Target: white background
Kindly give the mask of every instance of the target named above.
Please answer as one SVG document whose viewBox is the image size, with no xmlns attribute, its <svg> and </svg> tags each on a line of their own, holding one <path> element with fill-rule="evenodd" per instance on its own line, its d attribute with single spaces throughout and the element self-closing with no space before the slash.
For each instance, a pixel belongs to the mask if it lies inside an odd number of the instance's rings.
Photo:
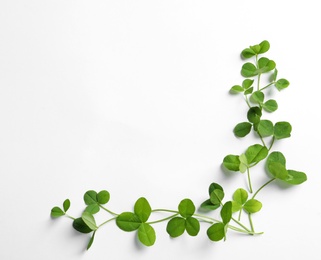
<svg viewBox="0 0 321 260">
<path fill-rule="evenodd" d="M 0 259 L 7 260 L 32 259 L 36 260 L 109 259 L 289 259 L 318 259 L 321 234 L 320 186 L 321 176 L 318 167 L 320 159 L 320 82 L 320 17 L 318 1 L 200 1 L 178 0 L 144 1 L 20 0 L 1 0 L 0 5 L 0 183 L 1 206 Z M 265 231 L 262 236 L 251 237 L 229 232 L 227 242 L 213 243 L 206 238 L 207 225 L 202 223 L 200 234 L 196 237 L 183 236 L 172 240 L 166 232 L 166 223 L 156 224 L 157 240 L 153 247 L 147 248 L 138 244 L 133 233 L 122 232 L 112 222 L 99 230 L 91 250 L 84 251 L 89 236 L 75 233 L 68 218 L 53 220 L 49 217 L 51 208 L 69 198 L 72 204 L 70 214 L 78 217 L 84 206 L 82 196 L 85 191 L 107 189 L 111 194 L 110 209 L 119 212 L 131 210 L 136 199 L 144 195 L 153 207 L 175 209 L 182 198 L 190 198 L 198 205 L 207 198 L 207 186 L 214 181 L 225 187 L 228 199 L 237 187 L 246 187 L 245 176 L 238 173 L 226 175 L 221 168 L 221 161 L 226 154 L 241 154 L 247 146 L 259 141 L 250 136 L 241 140 L 234 137 L 232 130 L 237 123 L 246 120 L 246 105 L 241 96 L 231 96 L 228 92 L 231 86 L 241 83 L 240 69 L 243 63 L 239 56 L 241 49 L 268 39 L 272 48 L 266 55 L 277 63 L 280 77 L 286 78 L 292 83 L 287 90 L 268 92 L 279 104 L 279 110 L 268 116 L 273 122 L 287 120 L 293 125 L 292 137 L 275 143 L 274 149 L 282 151 L 287 158 L 288 168 L 307 172 L 308 180 L 305 184 L 289 188 L 275 184 L 269 186 L 257 196 L 263 203 L 262 211 L 253 217 L 257 231 Z M 257 188 L 268 179 L 261 165 L 252 172 L 253 185 Z M 102 212 L 97 222 L 109 217 Z"/>
</svg>

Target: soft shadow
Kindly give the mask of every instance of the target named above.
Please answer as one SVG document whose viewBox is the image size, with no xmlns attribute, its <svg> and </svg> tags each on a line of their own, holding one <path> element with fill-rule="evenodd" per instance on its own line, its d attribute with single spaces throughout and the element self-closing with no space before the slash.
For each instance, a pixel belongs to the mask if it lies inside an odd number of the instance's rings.
<svg viewBox="0 0 321 260">
<path fill-rule="evenodd" d="M 90 239 L 92 235 L 92 233 L 87 234 L 81 233 L 75 230 L 72 226 L 72 220 L 70 223 L 70 220 L 63 217 L 59 218 L 52 218 L 50 215 L 46 224 L 48 228 L 52 228 L 55 227 L 55 228 L 59 225 L 64 225 L 67 223 L 61 223 L 65 221 L 68 222 L 66 226 L 68 227 L 63 230 L 65 234 L 61 234 L 65 237 L 63 239 L 67 241 L 77 241 L 77 247 L 79 248 L 76 252 L 76 254 L 81 255 L 83 255 L 86 251 L 87 253 L 87 246 Z"/>
<path fill-rule="evenodd" d="M 134 238 L 134 244 L 136 249 L 140 251 L 142 251 L 146 249 L 146 245 L 145 247 L 139 240 L 137 235 L 135 235 Z"/>
<path fill-rule="evenodd" d="M 229 170 L 222 164 L 224 163 L 221 163 L 220 168 L 223 173 L 224 173 L 224 177 L 229 178 L 231 178 L 235 176 L 235 172 Z"/>
<path fill-rule="evenodd" d="M 244 61 L 248 60 L 242 56 L 242 51 L 239 55 L 241 60 Z"/>
<path fill-rule="evenodd" d="M 284 190 L 290 189 L 292 187 L 297 185 L 292 185 L 280 180 L 276 179 L 277 180 L 273 181 L 274 185 L 278 187 L 279 189 Z M 264 170 L 268 178 L 273 178 L 273 177 L 269 172 L 267 168 L 267 166 L 265 163 Z"/>
<path fill-rule="evenodd" d="M 70 231 L 67 236 L 73 239 L 77 239 L 79 244 L 79 254 L 85 254 L 83 253 L 87 252 L 87 246 L 92 235 L 92 233 L 86 234 L 81 233 L 77 231 L 71 227 Z M 93 247 L 95 242 L 94 242 L 92 246 Z"/>
</svg>

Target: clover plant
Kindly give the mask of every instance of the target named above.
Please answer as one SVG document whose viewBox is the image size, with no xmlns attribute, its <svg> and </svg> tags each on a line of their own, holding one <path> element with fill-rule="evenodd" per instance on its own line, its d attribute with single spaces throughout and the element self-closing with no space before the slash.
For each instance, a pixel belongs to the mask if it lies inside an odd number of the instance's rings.
<svg viewBox="0 0 321 260">
<path fill-rule="evenodd" d="M 197 236 L 202 226 L 207 224 L 207 236 L 212 241 L 225 240 L 229 231 L 252 235 L 263 234 L 255 231 L 252 216 L 260 211 L 263 203 L 257 198 L 260 191 L 273 182 L 282 182 L 288 185 L 297 185 L 306 181 L 307 177 L 304 172 L 291 169 L 286 163 L 286 159 L 282 152 L 272 150 L 274 143 L 280 140 L 291 137 L 292 125 L 285 121 L 272 122 L 264 117 L 265 113 L 273 113 L 279 108 L 276 100 L 267 98 L 266 92 L 267 88 L 276 88 L 279 92 L 287 88 L 290 84 L 288 80 L 283 78 L 278 78 L 278 72 L 275 61 L 263 56 L 270 48 L 269 42 L 265 40 L 260 43 L 244 49 L 241 54 L 245 62 L 241 69 L 241 74 L 244 78 L 241 84 L 235 85 L 229 91 L 244 98 L 247 109 L 246 120 L 236 124 L 233 131 L 235 136 L 239 138 L 244 138 L 252 132 L 259 142 L 251 145 L 242 152 L 229 154 L 223 158 L 223 165 L 228 171 L 239 172 L 247 179 L 247 185 L 232 191 L 230 197 L 226 196 L 226 192 L 220 184 L 214 182 L 209 185 L 208 195 L 198 209 L 203 209 L 202 214 L 198 213 L 195 205 L 191 199 L 185 198 L 180 201 L 176 209 L 153 208 L 145 197 L 138 198 L 132 210 L 116 213 L 105 206 L 110 201 L 110 195 L 108 191 L 104 190 L 98 192 L 93 190 L 86 191 L 83 197 L 85 207 L 80 217 L 72 217 L 68 213 L 70 206 L 70 200 L 66 199 L 61 207 L 53 207 L 50 215 L 54 218 L 65 216 L 71 219 L 73 228 L 81 233 L 90 234 L 87 249 L 92 246 L 96 232 L 109 222 L 114 222 L 120 230 L 127 232 L 136 232 L 138 240 L 145 246 L 153 246 L 156 240 L 156 234 L 155 227 L 157 223 L 167 222 L 166 231 L 170 237 L 175 238 L 184 235 Z M 253 187 L 251 180 L 251 169 L 262 163 L 262 178 L 268 178 L 260 188 Z M 103 211 L 109 216 L 104 222 L 97 224 L 94 216 Z M 151 215 L 157 212 L 165 214 L 162 218 L 151 221 L 149 220 Z M 241 214 L 249 216 L 245 224 Z M 263 77 L 267 83 L 263 84 Z M 215 215 L 214 211 L 219 211 Z"/>
</svg>

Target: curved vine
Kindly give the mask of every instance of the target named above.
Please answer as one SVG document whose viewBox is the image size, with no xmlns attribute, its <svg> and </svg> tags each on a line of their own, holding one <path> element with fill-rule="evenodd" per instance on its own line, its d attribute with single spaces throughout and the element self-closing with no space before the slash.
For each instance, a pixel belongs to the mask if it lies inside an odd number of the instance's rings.
<svg viewBox="0 0 321 260">
<path fill-rule="evenodd" d="M 289 80 L 282 78 L 278 78 L 278 72 L 275 61 L 263 56 L 270 48 L 270 43 L 265 40 L 260 43 L 244 49 L 241 53 L 244 60 L 251 60 L 244 63 L 241 69 L 241 75 L 245 78 L 240 85 L 235 85 L 230 89 L 230 93 L 242 95 L 248 108 L 247 121 L 236 124 L 233 131 L 236 137 L 243 138 L 253 131 L 259 142 L 247 147 L 243 153 L 226 155 L 223 160 L 223 166 L 229 171 L 243 173 L 248 182 L 247 187 L 241 187 L 235 190 L 229 200 L 225 201 L 225 191 L 221 185 L 213 182 L 209 186 L 207 199 L 199 206 L 207 213 L 197 213 L 196 207 L 190 198 L 182 199 L 176 209 L 152 208 L 146 198 L 142 197 L 135 202 L 133 210 L 117 213 L 106 207 L 111 195 L 107 190 L 98 191 L 90 190 L 84 193 L 83 199 L 86 205 L 80 217 L 69 216 L 70 200 L 66 199 L 61 207 L 56 206 L 51 209 L 51 217 L 56 218 L 64 216 L 71 219 L 73 228 L 81 233 L 91 234 L 87 247 L 88 250 L 93 244 L 96 232 L 107 223 L 114 222 L 122 230 L 128 232 L 136 232 L 139 241 L 146 246 L 152 246 L 156 240 L 155 224 L 162 222 L 167 222 L 166 231 L 171 237 L 178 237 L 186 233 L 191 236 L 197 236 L 200 230 L 201 222 L 208 224 L 207 233 L 208 238 L 213 241 L 225 240 L 228 232 L 232 231 L 250 235 L 263 234 L 255 231 L 252 216 L 261 210 L 263 204 L 256 197 L 262 189 L 274 182 L 283 182 L 289 185 L 297 185 L 307 181 L 306 173 L 287 168 L 285 156 L 279 151 L 271 151 L 277 141 L 291 136 L 292 127 L 290 123 L 285 121 L 273 122 L 263 117 L 264 113 L 274 113 L 278 108 L 278 102 L 273 99 L 266 100 L 265 90 L 274 87 L 280 92 L 289 86 Z M 254 189 L 251 180 L 251 169 L 264 161 L 264 169 L 269 177 L 261 187 Z M 105 221 L 99 224 L 96 223 L 95 214 L 104 210 L 109 216 Z M 156 220 L 150 221 L 150 215 L 161 212 L 164 216 Z M 219 218 L 214 218 L 212 212 L 219 210 Z M 247 225 L 242 221 L 245 213 L 248 217 Z M 262 77 L 265 77 L 267 84 L 263 84 Z"/>
</svg>

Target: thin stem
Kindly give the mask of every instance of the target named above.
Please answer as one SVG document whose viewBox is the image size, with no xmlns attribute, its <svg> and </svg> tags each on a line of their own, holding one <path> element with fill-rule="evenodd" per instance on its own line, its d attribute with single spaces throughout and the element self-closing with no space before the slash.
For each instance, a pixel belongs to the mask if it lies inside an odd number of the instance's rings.
<svg viewBox="0 0 321 260">
<path fill-rule="evenodd" d="M 101 205 L 99 205 L 102 209 L 115 216 L 118 216 L 119 214 L 113 212 Z"/>
<path fill-rule="evenodd" d="M 250 234 L 252 235 L 252 232 L 249 232 L 245 230 L 243 230 L 239 228 L 235 227 L 231 225 L 228 225 L 228 229 L 229 228 L 235 231 L 243 233 Z"/>
<path fill-rule="evenodd" d="M 249 216 L 249 220 L 251 228 L 251 230 L 254 234 L 255 230 L 254 232 L 254 227 L 251 214 L 250 212 L 248 215 Z"/>
<path fill-rule="evenodd" d="M 260 88 L 260 81 L 261 73 L 258 74 L 257 83 L 257 89 L 259 92 Z M 256 62 L 256 66 L 258 69 L 258 57 L 257 53 L 255 57 Z"/>
<path fill-rule="evenodd" d="M 273 178 L 264 184 L 256 191 L 252 197 L 253 200 L 259 192 L 265 187 L 277 178 Z"/>
<path fill-rule="evenodd" d="M 175 213 L 177 214 L 174 214 L 170 216 L 159 220 L 148 222 L 146 223 L 149 224 L 153 224 L 162 222 L 172 218 L 178 215 L 179 215 L 179 213 Z"/>
<path fill-rule="evenodd" d="M 240 210 L 239 213 L 238 217 L 238 221 L 240 221 L 242 212 L 242 210 Z"/>
<path fill-rule="evenodd" d="M 155 209 L 151 211 L 154 212 L 166 212 L 175 213 L 179 213 L 179 212 L 175 210 L 163 209 Z"/>
<path fill-rule="evenodd" d="M 65 214 L 65 216 L 73 220 L 77 219 L 67 214 Z"/>
<path fill-rule="evenodd" d="M 274 84 L 276 83 L 274 81 L 270 83 L 269 84 L 262 88 L 261 87 L 261 91 L 265 89 Z"/>
<path fill-rule="evenodd" d="M 244 233 L 251 234 L 253 233 L 239 222 L 236 223 L 238 224 L 244 229 L 241 229 L 237 227 L 230 225 L 228 225 L 228 228 L 232 229 L 232 230 Z M 217 223 L 222 222 L 218 220 L 210 217 L 198 214 L 197 214 L 192 215 L 198 218 L 201 218 L 202 220 L 206 219 L 211 220 L 211 223 L 215 222 Z"/>
<path fill-rule="evenodd" d="M 152 224 L 161 222 L 172 218 L 180 214 L 179 213 L 179 212 L 174 210 L 162 209 L 155 209 L 151 211 L 154 212 L 165 212 L 176 213 L 168 217 L 158 220 L 152 222 L 148 222 L 148 224 Z M 237 231 L 239 232 L 253 235 L 254 233 L 238 221 L 232 218 L 237 224 L 243 228 L 244 229 L 241 229 L 232 225 L 228 225 L 228 228 L 233 229 L 231 230 Z M 211 224 L 215 222 L 217 223 L 222 222 L 218 220 L 204 215 L 198 214 L 193 214 L 193 216 L 206 222 Z"/>
<path fill-rule="evenodd" d="M 114 217 L 110 219 L 109 219 L 98 226 L 98 228 L 99 228 L 109 222 L 116 219 L 118 217 Z"/>
<path fill-rule="evenodd" d="M 259 136 L 262 142 L 263 146 L 267 147 L 261 134 L 258 133 Z"/>
<path fill-rule="evenodd" d="M 194 216 L 199 218 L 206 219 L 210 220 L 212 222 L 210 223 L 216 222 L 217 222 L 217 223 L 221 221 L 218 220 L 204 215 L 198 214 L 194 214 Z"/>
<path fill-rule="evenodd" d="M 272 147 L 273 146 L 275 141 L 275 137 L 273 136 L 270 146 L 268 149 L 268 151 L 270 151 Z"/>
<path fill-rule="evenodd" d="M 254 232 L 252 232 L 244 226 L 239 222 L 236 223 L 238 224 L 244 229 L 241 229 L 232 225 L 229 224 L 228 227 L 229 228 L 235 231 L 248 234 L 252 234 Z M 212 223 L 215 222 L 219 223 L 220 221 L 203 215 L 195 214 L 194 215 L 195 217 L 199 217 L 203 219 L 202 220 L 205 218 L 213 221 L 212 222 Z"/>
<path fill-rule="evenodd" d="M 260 81 L 261 73 L 258 74 L 257 87 L 258 92 L 260 89 L 259 84 L 260 86 Z"/>
<path fill-rule="evenodd" d="M 251 108 L 251 106 L 249 102 L 248 97 L 249 96 L 245 95 L 245 100 L 249 108 Z"/>
<path fill-rule="evenodd" d="M 240 226 L 249 233 L 254 233 L 246 227 L 241 223 L 239 221 L 232 217 L 232 220 Z"/>
<path fill-rule="evenodd" d="M 251 194 L 253 191 L 251 182 L 250 173 L 249 167 L 247 167 L 247 172 L 248 180 L 249 190 Z"/>
</svg>

